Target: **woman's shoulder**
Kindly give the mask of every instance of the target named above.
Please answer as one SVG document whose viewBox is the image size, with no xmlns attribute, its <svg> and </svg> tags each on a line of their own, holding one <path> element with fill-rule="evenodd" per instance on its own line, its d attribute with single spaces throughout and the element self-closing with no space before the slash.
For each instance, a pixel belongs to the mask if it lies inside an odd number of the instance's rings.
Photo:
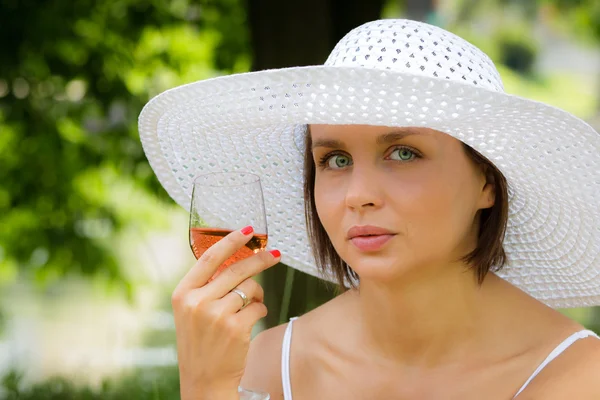
<svg viewBox="0 0 600 400">
<path fill-rule="evenodd" d="M 549 400 L 570 398 L 583 399 L 600 399 L 600 340 L 592 335 L 574 342 L 544 368 L 531 382 L 518 398 L 519 400 L 544 398 Z"/>
<path fill-rule="evenodd" d="M 247 389 L 263 391 L 268 392 L 272 399 L 279 399 L 283 398 L 283 393 L 281 376 L 281 361 L 283 337 L 289 322 L 263 331 L 256 335 L 251 342 L 247 357 L 246 368 L 241 382 L 241 386 Z"/>
<path fill-rule="evenodd" d="M 246 369 L 240 385 L 245 388 L 269 392 L 272 399 L 283 399 L 282 374 L 282 359 L 283 339 L 289 322 L 261 331 L 251 342 L 247 358 Z M 331 314 L 338 309 L 339 296 L 293 320 L 293 340 L 295 348 L 309 349 L 308 343 L 315 343 L 319 337 L 317 333 L 327 329 Z M 300 360 L 296 356 L 296 364 L 301 364 Z M 303 351 L 301 355 L 308 355 L 309 352 Z"/>
<path fill-rule="evenodd" d="M 515 325 L 523 338 L 527 338 L 528 343 L 532 343 L 530 355 L 527 364 L 532 368 L 531 372 L 543 362 L 547 363 L 517 398 L 518 400 L 535 399 L 563 399 L 567 398 L 588 399 L 600 399 L 600 340 L 593 336 L 577 335 L 577 332 L 583 332 L 586 328 L 557 310 L 551 308 L 535 300 L 523 302 L 520 307 L 521 311 Z M 554 357 L 551 361 L 547 362 L 549 357 Z M 569 338 L 578 340 L 566 340 Z"/>
<path fill-rule="evenodd" d="M 535 399 L 563 399 L 567 398 L 586 399 L 600 399 L 600 340 L 592 335 L 577 335 L 577 332 L 583 332 L 586 328 L 557 310 L 551 308 L 536 300 L 529 300 L 519 303 L 519 316 L 513 327 L 520 327 L 519 331 L 521 335 L 531 346 L 531 350 L 528 364 L 535 369 L 541 362 L 546 362 L 547 357 L 553 357 L 531 381 L 517 398 L 518 400 Z M 571 340 L 566 340 L 572 336 Z"/>
</svg>

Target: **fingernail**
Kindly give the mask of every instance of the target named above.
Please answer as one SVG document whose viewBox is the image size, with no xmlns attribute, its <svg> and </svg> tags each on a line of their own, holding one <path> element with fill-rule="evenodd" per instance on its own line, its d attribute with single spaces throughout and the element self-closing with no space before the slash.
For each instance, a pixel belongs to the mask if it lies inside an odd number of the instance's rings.
<svg viewBox="0 0 600 400">
<path fill-rule="evenodd" d="M 281 257 L 280 256 L 281 254 L 279 250 L 273 250 L 269 251 L 273 256 L 275 258 Z"/>
<path fill-rule="evenodd" d="M 247 226 L 240 230 L 244 235 L 248 235 L 253 232 L 253 227 L 251 226 Z"/>
</svg>

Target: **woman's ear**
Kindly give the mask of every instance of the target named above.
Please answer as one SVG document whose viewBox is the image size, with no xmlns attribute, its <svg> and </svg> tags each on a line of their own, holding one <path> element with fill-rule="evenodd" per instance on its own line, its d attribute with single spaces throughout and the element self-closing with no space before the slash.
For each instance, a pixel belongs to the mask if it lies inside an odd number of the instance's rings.
<svg viewBox="0 0 600 400">
<path fill-rule="evenodd" d="M 481 192 L 479 202 L 479 209 L 484 209 L 491 208 L 495 203 L 496 191 L 496 187 L 495 180 L 490 168 L 486 165 L 482 166 L 483 171 L 483 175 L 485 179 Z"/>
</svg>

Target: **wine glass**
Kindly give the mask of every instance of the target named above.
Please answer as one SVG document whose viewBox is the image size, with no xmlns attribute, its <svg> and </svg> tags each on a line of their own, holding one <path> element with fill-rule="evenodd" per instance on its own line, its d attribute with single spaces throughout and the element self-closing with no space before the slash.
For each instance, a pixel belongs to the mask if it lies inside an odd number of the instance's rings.
<svg viewBox="0 0 600 400">
<path fill-rule="evenodd" d="M 191 248 L 196 258 L 200 257 L 208 248 L 232 231 L 250 225 L 254 228 L 254 235 L 246 245 L 236 252 L 221 265 L 211 280 L 215 278 L 220 272 L 234 263 L 265 249 L 268 237 L 265 209 L 260 177 L 255 174 L 244 172 L 217 172 L 198 176 L 194 181 L 190 210 L 189 239 Z"/>
<path fill-rule="evenodd" d="M 234 263 L 265 249 L 267 244 L 268 235 L 263 194 L 259 175 L 243 172 L 220 172 L 200 175 L 194 181 L 190 210 L 189 233 L 189 242 L 194 255 L 197 259 L 210 247 L 232 231 L 250 225 L 254 228 L 254 235 L 244 247 L 237 251 L 222 264 L 210 280 L 214 279 L 219 273 Z M 238 392 L 241 400 L 270 400 L 269 393 L 258 392 L 238 387 Z"/>
</svg>

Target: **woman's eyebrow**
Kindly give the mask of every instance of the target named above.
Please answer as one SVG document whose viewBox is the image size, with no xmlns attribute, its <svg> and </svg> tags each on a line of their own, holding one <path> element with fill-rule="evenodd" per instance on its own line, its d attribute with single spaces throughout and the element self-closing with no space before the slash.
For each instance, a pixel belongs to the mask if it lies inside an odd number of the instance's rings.
<svg viewBox="0 0 600 400">
<path fill-rule="evenodd" d="M 376 142 L 379 145 L 385 144 L 389 144 L 400 140 L 408 136 L 413 135 L 421 135 L 419 131 L 404 129 L 406 130 L 397 130 L 381 135 L 377 137 Z"/>
<path fill-rule="evenodd" d="M 380 135 L 377 137 L 376 142 L 379 145 L 392 143 L 400 140 L 408 136 L 413 135 L 420 135 L 421 133 L 417 131 L 405 129 L 406 130 L 397 130 Z M 322 139 L 318 139 L 313 142 L 311 148 L 313 150 L 319 147 L 334 148 L 344 148 L 345 146 L 343 142 L 335 139 L 324 138 Z"/>
<path fill-rule="evenodd" d="M 319 147 L 332 148 L 344 148 L 344 144 L 341 141 L 333 139 L 329 139 L 323 138 L 325 139 L 319 139 L 312 142 L 311 150 L 312 149 L 313 150 Z"/>
</svg>

